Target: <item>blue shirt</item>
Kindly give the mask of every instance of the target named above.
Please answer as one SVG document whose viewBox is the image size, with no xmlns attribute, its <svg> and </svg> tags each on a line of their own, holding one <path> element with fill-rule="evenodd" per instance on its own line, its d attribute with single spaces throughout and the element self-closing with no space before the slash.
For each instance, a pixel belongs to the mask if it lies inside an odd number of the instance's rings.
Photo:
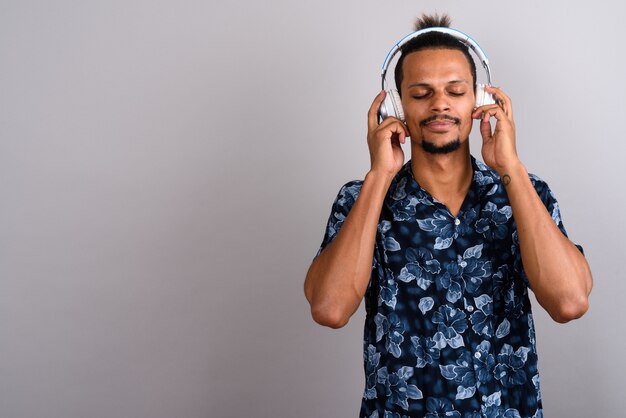
<svg viewBox="0 0 626 418">
<path fill-rule="evenodd" d="M 458 214 L 455 218 L 444 205 L 419 186 L 412 174 L 410 161 L 406 163 L 393 180 L 385 198 L 377 229 L 371 279 L 365 296 L 366 312 L 363 347 L 364 351 L 365 385 L 360 415 L 367 418 L 438 417 L 466 418 L 527 417 L 542 417 L 542 411 L 535 334 L 528 292 L 529 284 L 523 269 L 516 227 L 507 194 L 498 174 L 472 157 L 474 172 L 471 186 Z M 320 251 L 335 238 L 358 195 L 363 181 L 352 181 L 342 187 L 334 203 Z M 565 235 L 558 204 L 545 182 L 531 174 L 531 182 L 555 222 Z"/>
</svg>

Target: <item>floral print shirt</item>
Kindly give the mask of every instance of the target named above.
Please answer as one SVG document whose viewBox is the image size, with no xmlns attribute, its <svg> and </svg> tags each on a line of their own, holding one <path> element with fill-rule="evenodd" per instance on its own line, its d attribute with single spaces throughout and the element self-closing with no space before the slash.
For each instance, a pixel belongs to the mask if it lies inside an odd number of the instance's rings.
<svg viewBox="0 0 626 418">
<path fill-rule="evenodd" d="M 413 176 L 409 160 L 396 175 L 386 195 L 378 225 L 371 278 L 365 298 L 366 314 L 363 345 L 365 381 L 360 417 L 368 418 L 441 417 L 464 418 L 519 418 L 542 417 L 535 334 L 528 292 L 529 284 L 523 269 L 516 227 L 507 195 L 498 175 L 484 164 L 472 157 L 474 172 L 472 184 L 458 214 L 455 218 L 444 205 L 419 186 Z M 335 238 L 358 195 L 363 181 L 352 181 L 342 187 L 334 203 L 320 252 Z M 546 183 L 530 174 L 532 183 L 554 221 L 565 235 L 557 202 Z"/>
</svg>

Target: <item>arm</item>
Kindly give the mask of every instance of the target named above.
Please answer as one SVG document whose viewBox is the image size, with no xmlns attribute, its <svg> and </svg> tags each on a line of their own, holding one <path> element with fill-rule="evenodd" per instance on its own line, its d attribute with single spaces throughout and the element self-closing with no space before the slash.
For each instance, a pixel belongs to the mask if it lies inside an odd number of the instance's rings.
<svg viewBox="0 0 626 418">
<path fill-rule="evenodd" d="M 564 323 L 582 316 L 588 310 L 588 299 L 592 286 L 591 272 L 584 256 L 576 247 L 561 231 L 551 217 L 532 184 L 524 167 L 520 163 L 518 167 L 511 169 L 509 176 L 511 180 L 506 188 L 517 226 L 523 265 L 531 287 L 538 301 L 555 321 Z"/>
<path fill-rule="evenodd" d="M 576 247 L 561 231 L 552 219 L 532 184 L 525 168 L 517 156 L 515 148 L 515 132 L 510 99 L 498 88 L 489 88 L 489 92 L 494 93 L 499 100 L 499 104 L 484 106 L 475 111 L 474 117 L 481 118 L 481 134 L 483 138 L 483 158 L 488 165 L 498 172 L 505 185 L 518 231 L 522 263 L 532 289 L 538 301 L 555 321 L 564 323 L 582 316 L 588 310 L 588 299 L 592 286 L 592 276 L 586 259 Z M 489 119 L 492 116 L 496 118 L 496 125 L 492 135 Z"/>
<path fill-rule="evenodd" d="M 377 122 L 377 111 L 384 98 L 383 91 L 374 100 L 368 114 L 368 144 L 371 160 L 371 168 L 366 176 L 357 200 L 347 216 L 335 239 L 314 259 L 308 271 L 304 285 L 305 295 L 310 305 L 313 319 L 320 324 L 334 328 L 339 328 L 345 325 L 357 309 L 366 291 L 371 274 L 374 247 L 378 222 L 385 196 L 393 178 L 403 165 L 404 155 L 399 143 L 404 143 L 407 134 L 405 126 L 396 118 L 387 118 L 379 126 Z"/>
<path fill-rule="evenodd" d="M 313 261 L 308 271 L 304 285 L 305 295 L 310 304 L 313 319 L 321 325 L 337 328 L 344 326 L 357 309 L 366 291 L 371 274 L 373 253 L 378 221 L 386 192 L 392 179 L 370 171 L 366 176 L 357 200 L 350 211 L 336 237 Z"/>
</svg>

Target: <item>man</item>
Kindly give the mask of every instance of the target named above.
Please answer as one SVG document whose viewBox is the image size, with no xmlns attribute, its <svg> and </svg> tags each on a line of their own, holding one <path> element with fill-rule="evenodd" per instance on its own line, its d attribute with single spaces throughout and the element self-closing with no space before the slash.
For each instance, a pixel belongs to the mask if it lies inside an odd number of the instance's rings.
<svg viewBox="0 0 626 418">
<path fill-rule="evenodd" d="M 476 79 L 474 66 L 464 44 L 445 34 L 433 32 L 419 36 L 403 46 L 395 77 L 405 114 L 405 123 L 391 116 L 378 124 L 377 113 L 386 93 L 382 92 L 375 97 L 368 114 L 368 144 L 372 165 L 364 180 L 349 182 L 341 189 L 334 204 L 322 246 L 307 274 L 304 290 L 315 321 L 335 329 L 344 326 L 364 298 L 367 312 L 364 336 L 365 387 L 360 417 L 541 417 L 542 412 L 533 321 L 527 288 L 531 288 L 537 299 L 555 321 L 564 323 L 585 314 L 592 285 L 590 269 L 581 251 L 567 238 L 557 203 L 546 183 L 527 172 L 516 152 L 512 100 L 499 88 L 487 87 L 498 103 L 474 108 Z M 471 157 L 468 139 L 474 118 L 479 120 L 484 164 Z M 422 16 L 416 27 L 449 26 L 448 17 Z M 405 164 L 401 144 L 410 136 L 411 160 Z"/>
</svg>

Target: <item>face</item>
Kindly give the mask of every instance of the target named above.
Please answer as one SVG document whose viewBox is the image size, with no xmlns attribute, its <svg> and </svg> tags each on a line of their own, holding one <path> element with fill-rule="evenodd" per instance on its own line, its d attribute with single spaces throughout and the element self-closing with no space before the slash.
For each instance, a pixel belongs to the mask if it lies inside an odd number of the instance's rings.
<svg viewBox="0 0 626 418">
<path fill-rule="evenodd" d="M 428 49 L 411 53 L 405 57 L 403 65 L 403 78 L 401 88 L 402 101 L 406 122 L 412 141 L 420 145 L 427 153 L 445 153 L 454 151 L 467 141 L 473 122 L 471 115 L 475 102 L 470 66 L 462 52 L 451 49 Z"/>
</svg>

